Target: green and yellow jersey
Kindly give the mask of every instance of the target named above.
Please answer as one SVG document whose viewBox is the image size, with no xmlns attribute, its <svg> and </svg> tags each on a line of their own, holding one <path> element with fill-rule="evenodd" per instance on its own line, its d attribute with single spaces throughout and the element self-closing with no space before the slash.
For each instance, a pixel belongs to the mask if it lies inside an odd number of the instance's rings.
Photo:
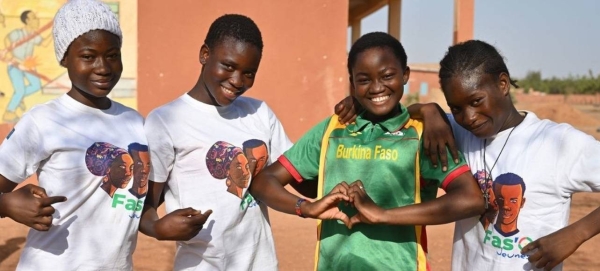
<svg viewBox="0 0 600 271">
<path fill-rule="evenodd" d="M 339 183 L 343 181 L 350 183 L 356 180 L 361 180 L 366 191 L 376 204 L 386 209 L 419 203 L 436 198 L 437 187 L 444 188 L 457 176 L 469 170 L 462 155 L 458 164 L 451 162 L 447 171 L 443 172 L 440 167 L 435 169 L 423 153 L 421 138 L 422 123 L 409 118 L 406 108 L 401 106 L 401 114 L 382 122 L 374 123 L 364 119 L 362 114 L 358 116 L 356 122 L 347 126 L 339 123 L 336 116 L 326 119 L 314 127 L 278 160 L 298 181 L 307 180 L 319 180 L 319 197 L 328 193 Z M 343 223 L 336 221 L 320 221 L 316 259 L 316 269 L 321 270 L 428 270 L 425 227 L 420 225 L 404 226 L 358 224 L 349 230 Z M 350 217 L 357 213 L 353 207 L 341 204 L 342 210 Z"/>
</svg>

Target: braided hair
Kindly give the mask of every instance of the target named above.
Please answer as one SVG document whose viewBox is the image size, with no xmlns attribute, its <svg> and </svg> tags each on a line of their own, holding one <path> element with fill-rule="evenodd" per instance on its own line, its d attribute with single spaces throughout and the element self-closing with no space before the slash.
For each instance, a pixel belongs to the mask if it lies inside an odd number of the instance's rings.
<svg viewBox="0 0 600 271">
<path fill-rule="evenodd" d="M 509 78 L 510 84 L 517 88 L 516 80 L 510 79 L 510 74 L 502 56 L 495 47 L 485 42 L 478 40 L 471 40 L 451 46 L 444 57 L 440 62 L 440 69 L 439 74 L 440 84 L 444 89 L 444 85 L 448 80 L 457 75 L 467 74 L 475 72 L 483 72 L 491 75 L 497 78 L 502 73 L 506 73 Z"/>
</svg>

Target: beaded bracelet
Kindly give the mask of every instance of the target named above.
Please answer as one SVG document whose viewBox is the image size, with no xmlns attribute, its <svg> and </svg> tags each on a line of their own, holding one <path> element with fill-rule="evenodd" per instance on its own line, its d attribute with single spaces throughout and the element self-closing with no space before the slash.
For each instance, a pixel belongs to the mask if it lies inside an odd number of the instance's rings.
<svg viewBox="0 0 600 271">
<path fill-rule="evenodd" d="M 296 203 L 295 207 L 295 211 L 297 215 L 303 218 L 305 218 L 305 217 L 302 213 L 301 209 L 300 208 L 301 203 L 307 200 L 304 200 L 306 199 L 301 198 L 300 197 Z"/>
</svg>

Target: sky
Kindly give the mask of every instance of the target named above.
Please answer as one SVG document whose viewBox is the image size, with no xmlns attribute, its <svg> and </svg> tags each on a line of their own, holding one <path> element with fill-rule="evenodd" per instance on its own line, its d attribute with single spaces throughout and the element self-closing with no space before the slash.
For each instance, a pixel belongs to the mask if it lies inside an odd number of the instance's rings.
<svg viewBox="0 0 600 271">
<path fill-rule="evenodd" d="M 596 0 L 495 0 L 475 0 L 475 8 L 474 39 L 479 39 L 494 45 L 505 58 L 511 76 L 517 78 L 524 77 L 528 71 L 540 71 L 543 78 L 589 75 L 590 70 L 595 77 L 600 73 L 600 2 Z M 403 0 L 402 4 L 401 27 L 401 40 L 407 52 L 409 63 L 438 63 L 452 42 L 454 0 Z M 388 6 L 386 6 L 362 20 L 361 25 L 362 34 L 377 31 L 387 31 Z M 348 49 L 351 44 L 348 38 Z"/>
</svg>

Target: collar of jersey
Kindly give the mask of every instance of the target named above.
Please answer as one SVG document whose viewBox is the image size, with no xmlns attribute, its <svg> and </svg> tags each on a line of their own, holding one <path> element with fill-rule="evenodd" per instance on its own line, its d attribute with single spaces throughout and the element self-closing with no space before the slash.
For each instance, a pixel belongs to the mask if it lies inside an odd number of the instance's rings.
<svg viewBox="0 0 600 271">
<path fill-rule="evenodd" d="M 364 118 L 365 110 L 358 115 L 356 119 L 355 123 L 349 125 L 348 129 L 353 132 L 357 132 L 363 130 L 368 127 L 378 124 L 381 127 L 388 132 L 394 132 L 399 130 L 406 124 L 410 117 L 407 110 L 403 105 L 399 104 L 398 106 L 401 110 L 401 114 L 392 118 L 390 118 L 382 122 L 376 123 L 375 124 L 369 120 Z"/>
</svg>

